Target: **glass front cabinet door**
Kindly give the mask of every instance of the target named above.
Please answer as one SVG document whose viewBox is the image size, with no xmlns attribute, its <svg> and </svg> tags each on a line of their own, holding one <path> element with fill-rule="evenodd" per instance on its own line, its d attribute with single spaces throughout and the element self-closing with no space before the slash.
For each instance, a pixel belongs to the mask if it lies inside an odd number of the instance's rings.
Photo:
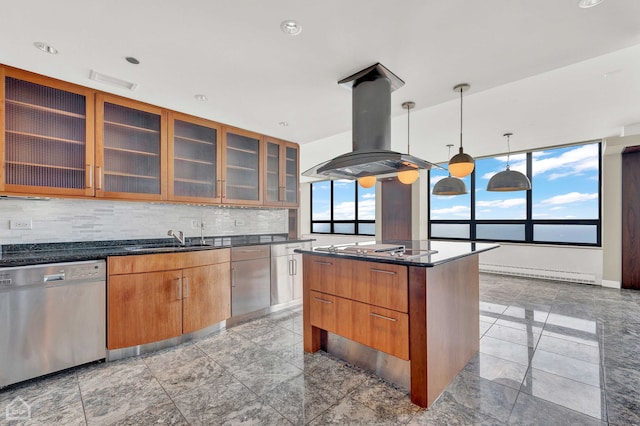
<svg viewBox="0 0 640 426">
<path fill-rule="evenodd" d="M 166 131 L 166 116 L 161 108 L 114 96 L 98 94 L 96 104 L 96 173 L 96 196 L 112 198 L 128 198 L 142 200 L 166 200 L 166 162 L 167 154 Z"/>
<path fill-rule="evenodd" d="M 221 183 L 222 203 L 250 205 L 261 205 L 263 196 L 263 142 L 262 135 L 240 129 L 223 127 L 223 140 L 224 144 L 223 153 L 224 168 Z"/>
<path fill-rule="evenodd" d="M 266 148 L 266 157 L 265 164 L 266 170 L 265 201 L 265 205 L 294 207 L 298 205 L 298 198 L 299 150 L 297 145 L 292 143 L 271 138 L 265 138 Z"/>
<path fill-rule="evenodd" d="M 0 171 L 0 191 L 18 194 L 88 196 L 94 196 L 94 139 L 93 92 L 87 89 L 22 71 L 0 67 L 0 106 L 4 104 L 4 111 L 0 116 L 0 131 L 3 135 L 0 144 Z"/>
<path fill-rule="evenodd" d="M 220 165 L 221 151 L 220 137 L 221 133 L 221 126 L 215 122 L 170 111 L 168 119 L 168 153 L 169 199 L 178 201 L 214 203 L 221 200 L 221 169 Z"/>
</svg>

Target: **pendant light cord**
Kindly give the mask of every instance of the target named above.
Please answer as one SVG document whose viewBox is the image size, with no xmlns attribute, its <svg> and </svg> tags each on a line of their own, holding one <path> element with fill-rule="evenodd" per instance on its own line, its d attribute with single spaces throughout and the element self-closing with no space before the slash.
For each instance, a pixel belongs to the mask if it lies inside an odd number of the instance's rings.
<svg viewBox="0 0 640 426">
<path fill-rule="evenodd" d="M 407 154 L 410 155 L 410 109 L 412 108 L 408 107 L 407 110 Z"/>
<path fill-rule="evenodd" d="M 511 133 L 507 133 L 503 135 L 507 137 L 508 153 L 507 158 L 507 162 L 506 169 L 509 170 L 510 170 L 510 139 Z"/>
<path fill-rule="evenodd" d="M 460 87 L 460 148 L 462 151 L 463 135 L 463 87 Z"/>
</svg>

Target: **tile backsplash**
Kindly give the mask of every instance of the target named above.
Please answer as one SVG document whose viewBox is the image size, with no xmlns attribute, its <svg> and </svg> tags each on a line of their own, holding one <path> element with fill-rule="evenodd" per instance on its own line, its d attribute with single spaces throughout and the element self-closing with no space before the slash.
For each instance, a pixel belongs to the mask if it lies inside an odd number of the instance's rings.
<svg viewBox="0 0 640 426">
<path fill-rule="evenodd" d="M 102 200 L 60 199 L 36 200 L 3 198 L 0 201 L 0 244 L 15 244 L 53 242 L 159 238 L 165 238 L 169 229 L 184 231 L 187 237 L 200 236 L 199 222 L 204 222 L 204 233 L 209 236 L 216 235 L 288 233 L 288 209 L 247 208 L 189 205 Z M 33 229 L 10 229 L 11 221 L 31 221 Z"/>
</svg>

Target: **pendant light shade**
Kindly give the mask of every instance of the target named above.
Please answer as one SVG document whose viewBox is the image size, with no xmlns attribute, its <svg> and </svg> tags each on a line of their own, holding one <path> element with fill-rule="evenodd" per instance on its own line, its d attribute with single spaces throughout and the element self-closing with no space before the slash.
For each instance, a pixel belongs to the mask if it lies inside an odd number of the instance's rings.
<svg viewBox="0 0 640 426">
<path fill-rule="evenodd" d="M 461 178 L 466 176 L 473 172 L 475 165 L 474 158 L 463 152 L 463 135 L 462 128 L 463 110 L 462 93 L 470 88 L 470 84 L 459 84 L 454 87 L 453 90 L 460 93 L 460 142 L 459 153 L 450 159 L 449 164 L 449 171 L 453 176 Z"/>
<path fill-rule="evenodd" d="M 358 179 L 358 181 L 359 185 L 364 188 L 370 188 L 374 186 L 376 182 L 376 177 L 374 176 L 365 176 Z"/>
<path fill-rule="evenodd" d="M 468 193 L 465 183 L 460 179 L 452 176 L 449 172 L 449 176 L 445 178 L 438 181 L 434 186 L 432 193 L 434 195 L 459 195 Z M 449 156 L 450 154 L 450 150 L 453 145 L 448 143 L 447 147 L 449 148 Z"/>
<path fill-rule="evenodd" d="M 406 170 L 398 172 L 397 177 L 400 182 L 404 184 L 413 184 L 419 178 L 419 173 L 417 169 L 413 170 Z M 402 108 L 407 110 L 407 154 L 410 155 L 410 110 L 415 107 L 415 102 L 408 101 L 403 103 L 402 104 Z"/>
<path fill-rule="evenodd" d="M 418 170 L 407 170 L 399 172 L 397 176 L 399 181 L 404 184 L 413 184 L 418 179 L 419 175 L 419 174 Z"/>
<path fill-rule="evenodd" d="M 510 169 L 509 158 L 510 160 L 510 147 L 509 140 L 513 133 L 505 133 L 503 136 L 507 137 L 508 151 L 506 170 L 498 173 L 491 177 L 488 183 L 486 190 L 489 191 L 504 192 L 526 190 L 531 190 L 531 183 L 527 176 L 520 172 L 516 171 Z"/>
</svg>

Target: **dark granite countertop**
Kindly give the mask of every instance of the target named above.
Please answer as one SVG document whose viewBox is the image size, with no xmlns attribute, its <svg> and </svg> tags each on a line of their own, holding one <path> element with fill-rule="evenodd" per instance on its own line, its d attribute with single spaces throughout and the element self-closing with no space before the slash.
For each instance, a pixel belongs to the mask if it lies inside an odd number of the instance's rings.
<svg viewBox="0 0 640 426">
<path fill-rule="evenodd" d="M 133 255 L 218 249 L 240 246 L 287 243 L 294 242 L 313 241 L 309 239 L 289 239 L 287 234 L 262 234 L 254 235 L 214 236 L 205 237 L 205 245 L 201 245 L 200 237 L 187 238 L 185 246 L 179 246 L 173 238 L 133 240 L 122 240 L 98 241 L 2 245 L 0 253 L 0 267 L 9 267 L 53 263 L 105 259 L 109 256 Z"/>
<path fill-rule="evenodd" d="M 489 250 L 499 247 L 499 245 L 490 243 L 457 242 L 421 240 L 405 241 L 392 240 L 394 241 L 374 241 L 349 244 L 343 244 L 332 246 L 315 246 L 308 250 L 302 249 L 295 249 L 299 253 L 333 257 L 338 257 L 384 263 L 400 264 L 410 266 L 432 267 L 450 261 Z M 406 250 L 405 255 L 393 255 L 381 253 L 377 254 L 367 250 L 367 245 L 384 244 L 404 246 Z M 361 253 L 342 250 L 348 246 L 356 246 L 362 249 Z M 327 250 L 331 247 L 331 251 Z"/>
</svg>

